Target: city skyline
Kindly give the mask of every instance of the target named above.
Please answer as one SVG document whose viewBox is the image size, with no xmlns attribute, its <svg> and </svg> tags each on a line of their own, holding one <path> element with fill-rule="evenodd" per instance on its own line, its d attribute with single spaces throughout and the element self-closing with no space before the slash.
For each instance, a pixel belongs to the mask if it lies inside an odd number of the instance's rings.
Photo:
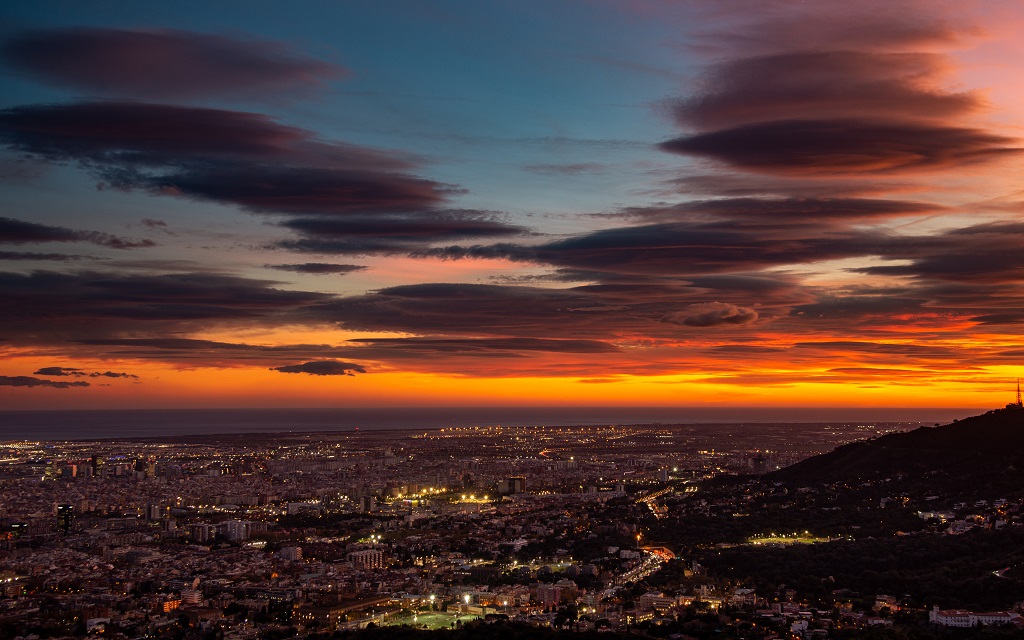
<svg viewBox="0 0 1024 640">
<path fill-rule="evenodd" d="M 271 5 L 21 3 L 0 9 L 0 80 L 5 98 L 0 108 L 0 403 L 7 409 L 494 406 L 541 406 L 992 407 L 1006 404 L 1022 371 L 1024 312 L 1024 187 L 1021 183 L 1021 21 L 1014 3 L 858 3 L 630 2 L 453 2 Z"/>
</svg>

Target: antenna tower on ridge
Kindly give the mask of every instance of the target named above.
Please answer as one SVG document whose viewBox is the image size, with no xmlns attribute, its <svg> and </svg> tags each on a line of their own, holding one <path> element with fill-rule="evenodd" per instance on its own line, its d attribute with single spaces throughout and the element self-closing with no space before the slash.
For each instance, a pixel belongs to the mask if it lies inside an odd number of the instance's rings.
<svg viewBox="0 0 1024 640">
<path fill-rule="evenodd" d="M 1017 407 L 1024 407 L 1024 403 L 1022 403 L 1021 393 L 1020 386 L 1020 380 L 1018 377 L 1017 381 L 1016 402 Z"/>
</svg>

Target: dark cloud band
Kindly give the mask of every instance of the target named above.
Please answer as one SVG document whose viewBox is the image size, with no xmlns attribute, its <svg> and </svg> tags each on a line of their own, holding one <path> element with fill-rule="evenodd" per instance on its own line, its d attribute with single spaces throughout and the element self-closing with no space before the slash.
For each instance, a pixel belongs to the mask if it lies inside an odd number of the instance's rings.
<svg viewBox="0 0 1024 640">
<path fill-rule="evenodd" d="M 346 75 L 344 68 L 302 55 L 279 43 L 259 40 L 165 29 L 64 28 L 23 32 L 3 42 L 0 53 L 9 64 L 47 82 L 90 92 L 122 96 L 174 99 L 213 96 L 260 97 L 272 92 L 279 93 L 318 88 L 328 80 Z"/>
</svg>

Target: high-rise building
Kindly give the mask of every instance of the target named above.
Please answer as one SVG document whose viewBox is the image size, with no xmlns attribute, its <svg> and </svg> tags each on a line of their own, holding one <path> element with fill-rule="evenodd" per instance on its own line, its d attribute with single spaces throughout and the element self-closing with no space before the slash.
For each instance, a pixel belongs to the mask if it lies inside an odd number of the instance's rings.
<svg viewBox="0 0 1024 640">
<path fill-rule="evenodd" d="M 201 543 L 205 543 L 213 540 L 216 534 L 216 528 L 214 525 L 205 523 L 198 523 L 190 525 L 189 530 L 190 538 L 195 541 Z"/>
<path fill-rule="evenodd" d="M 249 528 L 247 522 L 238 520 L 230 520 L 225 523 L 226 533 L 226 538 L 231 541 L 245 541 L 249 536 Z"/>
<path fill-rule="evenodd" d="M 72 528 L 74 513 L 73 505 L 68 504 L 57 505 L 57 526 L 58 530 L 66 534 L 70 533 Z"/>
<path fill-rule="evenodd" d="M 759 454 L 751 460 L 753 474 L 762 475 L 768 472 L 768 459 L 761 454 Z"/>
</svg>

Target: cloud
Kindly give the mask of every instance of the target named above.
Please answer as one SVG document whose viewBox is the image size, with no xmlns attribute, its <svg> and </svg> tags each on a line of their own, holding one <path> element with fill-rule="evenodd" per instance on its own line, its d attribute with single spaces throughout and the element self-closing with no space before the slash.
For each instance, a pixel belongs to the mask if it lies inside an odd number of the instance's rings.
<svg viewBox="0 0 1024 640">
<path fill-rule="evenodd" d="M 171 236 L 177 236 L 176 232 L 172 231 L 166 221 L 157 219 L 143 218 L 141 220 L 141 224 L 148 229 L 162 233 Z"/>
<path fill-rule="evenodd" d="M 41 368 L 34 372 L 34 375 L 55 376 L 85 376 L 87 375 L 82 369 L 56 366 L 47 367 Z"/>
<path fill-rule="evenodd" d="M 606 341 L 579 339 L 509 337 L 425 337 L 352 339 L 338 345 L 308 344 L 263 345 L 180 338 L 112 338 L 75 341 L 95 357 L 130 358 L 204 366 L 257 366 L 272 367 L 289 366 L 298 359 L 334 359 L 346 361 L 377 362 L 424 371 L 444 371 L 476 376 L 498 362 L 503 362 L 510 372 L 514 363 L 522 367 L 528 362 L 550 360 L 554 357 L 567 359 L 585 359 L 600 354 L 610 356 L 621 355 L 622 349 Z"/>
<path fill-rule="evenodd" d="M 276 289 L 273 282 L 215 274 L 183 273 L 156 275 L 131 275 L 101 272 L 60 273 L 36 270 L 30 274 L 0 273 L 0 334 L 34 344 L 59 344 L 67 341 L 119 337 L 133 334 L 139 337 L 169 332 L 186 332 L 214 326 L 257 324 L 264 326 L 300 322 L 303 310 L 331 298 L 327 294 Z"/>
<path fill-rule="evenodd" d="M 694 95 L 677 101 L 672 106 L 672 112 L 682 125 L 703 130 L 759 122 L 796 119 L 811 120 L 826 117 L 920 118 L 942 119 L 978 110 L 982 105 L 981 97 L 971 92 L 947 92 L 937 88 L 939 79 L 949 70 L 950 64 L 945 56 L 935 53 L 841 50 L 790 51 L 789 52 L 730 60 L 713 66 L 703 79 L 703 89 Z"/>
<path fill-rule="evenodd" d="M 440 338 L 368 338 L 351 340 L 347 342 L 398 351 L 441 353 L 452 355 L 480 354 L 485 355 L 492 355 L 496 352 L 538 351 L 564 353 L 607 353 L 620 351 L 613 345 L 602 341 L 546 338 L 506 338 L 494 339 L 466 338 L 462 339 Z"/>
<path fill-rule="evenodd" d="M 0 260 L 13 261 L 28 261 L 32 260 L 45 261 L 68 261 L 91 260 L 96 260 L 97 258 L 90 256 L 56 253 L 26 252 L 18 252 L 0 251 Z"/>
<path fill-rule="evenodd" d="M 912 0 L 896 5 L 886 2 L 871 1 L 844 5 L 797 4 L 772 2 L 753 5 L 743 0 L 730 0 L 699 7 L 699 29 L 693 35 L 693 50 L 711 56 L 734 56 L 738 50 L 748 55 L 763 55 L 789 51 L 865 50 L 878 51 L 904 51 L 910 48 L 928 49 L 947 48 L 979 35 L 979 30 L 960 13 L 952 12 L 956 4 L 939 5 L 929 0 Z"/>
<path fill-rule="evenodd" d="M 53 162 L 77 161 L 109 187 L 212 201 L 238 206 L 254 213 L 339 215 L 356 213 L 421 211 L 440 204 L 458 189 L 405 173 L 414 164 L 410 158 L 355 145 L 321 142 L 306 130 L 282 125 L 261 114 L 215 109 L 126 102 L 83 102 L 59 105 L 29 105 L 0 111 L 0 140 L 11 149 Z"/>
<path fill-rule="evenodd" d="M 364 216 L 339 218 L 314 217 L 290 219 L 280 224 L 299 233 L 301 238 L 277 241 L 274 246 L 288 250 L 311 253 L 334 254 L 406 253 L 416 251 L 426 244 L 455 241 L 467 238 L 504 236 L 526 234 L 526 229 L 497 220 L 491 213 L 468 210 L 440 210 L 422 214 Z"/>
<path fill-rule="evenodd" d="M 851 119 L 785 120 L 753 123 L 674 139 L 660 144 L 662 150 L 717 160 L 736 167 L 760 172 L 814 176 L 900 173 L 945 169 L 1007 156 L 1021 150 L 1011 146 L 1015 140 L 979 129 L 894 120 Z"/>
<path fill-rule="evenodd" d="M 1024 311 L 1019 311 L 1021 312 L 990 314 L 969 318 L 972 322 L 976 322 L 983 325 L 1009 325 L 1024 324 Z M 1019 352 L 1015 355 L 1024 355 Z"/>
<path fill-rule="evenodd" d="M 312 132 L 282 124 L 260 114 L 226 110 L 128 102 L 111 101 L 22 106 L 0 111 L 0 142 L 13 150 L 49 162 L 75 162 L 97 178 L 101 187 L 214 202 L 260 214 L 289 216 L 280 224 L 299 235 L 274 244 L 277 248 L 306 253 L 339 254 L 398 253 L 412 251 L 434 242 L 450 242 L 466 238 L 523 235 L 527 230 L 500 220 L 494 212 L 454 209 L 445 205 L 463 189 L 411 174 L 418 160 L 404 154 L 317 139 Z M 150 229 L 167 231 L 163 220 L 142 221 Z M 95 237 L 113 243 L 116 239 Z"/>
<path fill-rule="evenodd" d="M 694 304 L 709 302 L 710 293 L 687 283 L 653 284 L 602 284 L 563 288 L 457 283 L 409 285 L 391 287 L 360 295 L 337 298 L 317 307 L 312 315 L 348 330 L 390 331 L 417 334 L 415 338 L 387 339 L 377 338 L 349 342 L 365 345 L 366 354 L 358 359 L 378 357 L 384 360 L 413 358 L 415 353 L 437 352 L 449 355 L 471 355 L 475 353 L 526 353 L 543 351 L 586 354 L 620 352 L 624 340 L 676 340 L 677 331 L 661 320 L 679 308 L 681 300 Z"/>
<path fill-rule="evenodd" d="M 842 180 L 823 180 L 819 176 L 769 175 L 730 171 L 713 172 L 696 172 L 679 175 L 674 173 L 662 182 L 674 192 L 690 197 L 741 198 L 747 197 L 786 198 L 831 198 L 878 196 L 890 196 L 895 192 L 921 190 L 906 179 L 883 178 L 879 176 L 865 176 L 858 178 L 844 176 Z"/>
<path fill-rule="evenodd" d="M 121 372 L 113 372 L 109 371 L 101 372 L 87 372 L 82 369 L 68 367 L 52 366 L 41 368 L 34 372 L 34 375 L 40 375 L 58 377 L 89 377 L 96 378 L 100 377 L 113 378 L 122 378 L 139 379 L 137 375 Z"/>
<path fill-rule="evenodd" d="M 457 192 L 453 187 L 408 175 L 332 167 L 272 166 L 252 164 L 248 162 L 221 162 L 205 168 L 198 165 L 163 175 L 140 175 L 130 171 L 110 171 L 104 175 L 115 187 L 136 188 L 237 205 L 255 213 L 322 214 L 362 214 L 376 212 L 415 211 L 441 204 L 448 195 Z"/>
<path fill-rule="evenodd" d="M 841 352 L 863 354 L 874 357 L 881 356 L 905 358 L 936 359 L 947 359 L 956 355 L 958 348 L 925 344 L 901 343 L 877 343 L 854 340 L 824 340 L 811 342 L 799 342 L 793 345 L 795 349 L 802 349 L 816 351 Z"/>
<path fill-rule="evenodd" d="M 863 231 L 806 230 L 767 216 L 763 224 L 755 228 L 746 228 L 726 218 L 717 221 L 677 222 L 608 228 L 539 245 L 500 244 L 479 246 L 455 246 L 423 250 L 422 254 L 452 259 L 473 258 L 500 258 L 594 272 L 656 276 L 688 276 L 713 273 L 744 272 L 775 266 L 799 264 L 871 254 L 881 234 Z"/>
<path fill-rule="evenodd" d="M 884 295 L 862 296 L 856 295 L 834 296 L 824 295 L 814 302 L 794 307 L 791 313 L 811 319 L 825 319 L 829 320 L 858 318 L 866 316 L 891 316 L 901 314 L 920 312 L 927 299 L 893 295 Z"/>
<path fill-rule="evenodd" d="M 303 373 L 320 376 L 333 376 L 342 375 L 353 376 L 353 372 L 366 373 L 365 367 L 351 363 L 331 360 L 321 360 L 277 367 L 272 367 L 271 370 L 287 373 Z"/>
<path fill-rule="evenodd" d="M 947 82 L 959 76 L 953 60 L 939 52 L 962 32 L 959 25 L 894 10 L 796 9 L 772 7 L 741 12 L 720 10 L 721 35 L 704 76 L 691 95 L 666 102 L 676 130 L 661 149 L 711 161 L 650 170 L 659 191 L 638 196 L 649 203 L 586 217 L 584 230 L 557 237 L 539 235 L 492 211 L 455 208 L 462 188 L 425 177 L 422 160 L 408 154 L 336 142 L 257 113 L 112 100 L 15 107 L 0 111 L 0 141 L 16 154 L 38 161 L 76 164 L 106 187 L 216 203 L 267 216 L 282 235 L 268 247 L 300 253 L 317 263 L 276 257 L 266 268 L 301 274 L 343 274 L 362 269 L 341 256 L 373 254 L 510 260 L 528 266 L 482 284 L 440 282 L 388 287 L 348 296 L 289 290 L 272 281 L 194 272 L 203 266 L 165 261 L 107 263 L 111 272 L 0 274 L 0 335 L 17 344 L 55 345 L 96 361 L 153 360 L 184 366 L 246 366 L 289 373 L 344 375 L 384 369 L 476 376 L 567 376 L 601 383 L 629 375 L 700 373 L 717 383 L 872 380 L 971 357 L 981 366 L 1008 360 L 1024 317 L 1024 232 L 1010 222 L 968 226 L 959 218 L 924 221 L 931 216 L 973 215 L 944 190 L 940 204 L 923 201 L 939 192 L 926 182 L 934 173 L 1015 154 L 1017 142 L 985 127 L 985 97 Z M 323 329 L 325 325 L 376 336 L 327 344 L 263 344 L 202 339 L 207 336 L 255 336 L 271 327 Z M 514 165 L 519 170 L 556 177 L 612 172 L 616 166 L 583 163 Z M 515 142 L 553 151 L 567 141 L 553 138 Z M 148 233 L 167 232 L 165 221 L 146 218 L 141 223 Z M 85 370 L 64 380 L 131 375 Z M 998 350 L 970 338 L 1002 335 Z M 151 275 L 127 276 L 113 269 L 146 269 Z M 964 336 L 963 345 L 947 348 L 951 335 Z"/>
<path fill-rule="evenodd" d="M 732 12 L 710 11 L 697 36 L 701 52 L 710 61 L 689 95 L 669 100 L 665 107 L 686 134 L 658 145 L 665 151 L 712 160 L 727 168 L 784 179 L 782 184 L 766 183 L 748 175 L 720 172 L 713 175 L 683 176 L 674 181 L 680 191 L 716 195 L 849 195 L 854 190 L 872 194 L 909 188 L 906 184 L 863 182 L 866 177 L 906 176 L 917 177 L 1008 157 L 1019 152 L 1019 141 L 974 124 L 988 105 L 982 92 L 964 90 L 957 84 L 958 62 L 945 51 L 980 32 L 950 6 L 895 7 L 874 2 L 854 7 L 763 7 Z"/>
<path fill-rule="evenodd" d="M 896 239 L 879 247 L 877 253 L 888 260 L 905 260 L 906 264 L 869 266 L 850 269 L 856 272 L 875 275 L 910 276 L 922 281 L 937 281 L 945 283 L 965 283 L 986 284 L 990 289 L 1001 283 L 1017 283 L 1024 277 L 1024 224 L 1010 221 L 998 221 L 955 229 L 929 236 Z"/>
<path fill-rule="evenodd" d="M 139 240 L 131 240 L 105 233 L 93 231 L 78 231 L 56 226 L 52 226 L 18 220 L 4 217 L 0 217 L 0 243 L 13 244 L 56 242 L 83 242 L 116 249 L 130 249 L 156 246 L 155 242 L 147 239 Z"/>
<path fill-rule="evenodd" d="M 308 262 L 299 264 L 290 264 L 264 265 L 265 268 L 298 273 L 318 275 L 337 274 L 345 274 L 365 270 L 369 267 L 359 265 L 343 264 L 316 263 Z"/>
<path fill-rule="evenodd" d="M 783 353 L 787 351 L 785 348 L 756 345 L 738 344 L 728 344 L 724 345 L 718 345 L 710 349 L 712 353 L 733 356 L 768 356 L 772 354 Z"/>
<path fill-rule="evenodd" d="M 319 307 L 317 312 L 324 320 L 337 322 L 346 328 L 355 330 L 398 331 L 420 334 L 452 336 L 487 336 L 548 337 L 556 326 L 559 333 L 568 331 L 589 336 L 598 333 L 605 334 L 609 329 L 607 322 L 621 315 L 621 311 L 603 311 L 607 306 L 601 298 L 582 292 L 531 287 L 452 283 L 443 284 L 406 285 L 386 288 L 373 293 L 336 299 Z"/>
<path fill-rule="evenodd" d="M 117 378 L 139 379 L 139 376 L 133 374 L 122 372 L 117 372 L 106 371 L 102 372 L 94 372 L 88 373 L 89 377 L 98 378 L 96 377 Z"/>
<path fill-rule="evenodd" d="M 320 88 L 326 81 L 348 75 L 344 68 L 299 54 L 283 43 L 255 39 L 161 29 L 61 28 L 23 32 L 3 42 L 0 53 L 9 64 L 46 82 L 92 93 L 142 98 L 175 99 L 225 96 L 263 97 L 268 94 L 289 95 L 293 92 Z"/>
<path fill-rule="evenodd" d="M 742 325 L 749 324 L 757 320 L 759 316 L 757 310 L 719 302 L 693 304 L 678 312 L 667 315 L 662 319 L 663 322 L 694 327 L 710 327 L 726 325 Z"/>
<path fill-rule="evenodd" d="M 757 222 L 778 225 L 805 222 L 831 224 L 835 221 L 862 221 L 893 218 L 902 216 L 934 214 L 944 211 L 945 207 L 933 203 L 886 199 L 857 198 L 843 197 L 823 198 L 819 197 L 779 198 L 730 197 L 693 201 L 675 204 L 625 208 L 615 213 L 614 217 L 641 219 L 648 221 L 711 221 L 727 219 L 739 222 Z"/>
<path fill-rule="evenodd" d="M 65 381 L 53 381 L 27 376 L 0 376 L 0 386 L 19 387 L 39 387 L 58 388 L 89 387 L 90 383 L 82 381 L 75 381 L 71 382 Z"/>
<path fill-rule="evenodd" d="M 541 175 L 545 175 L 568 176 L 586 174 L 598 174 L 605 173 L 609 168 L 607 165 L 599 163 L 571 163 L 567 164 L 535 164 L 525 165 L 523 169 L 528 172 Z"/>
</svg>

